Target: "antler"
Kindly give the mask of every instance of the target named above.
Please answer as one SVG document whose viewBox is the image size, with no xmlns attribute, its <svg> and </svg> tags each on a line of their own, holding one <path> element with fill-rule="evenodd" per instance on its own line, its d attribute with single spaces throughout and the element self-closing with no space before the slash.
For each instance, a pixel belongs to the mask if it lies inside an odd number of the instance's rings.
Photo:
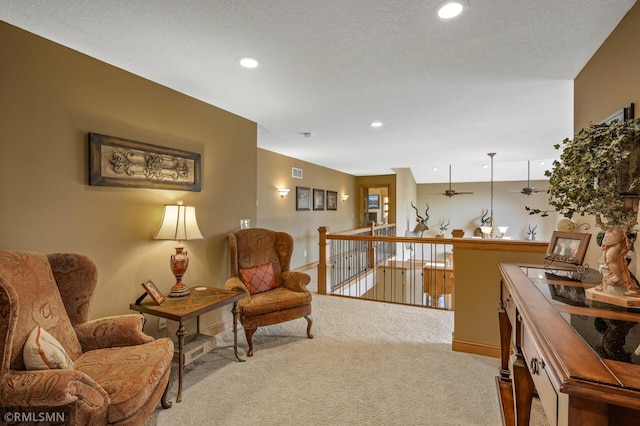
<svg viewBox="0 0 640 426">
<path fill-rule="evenodd" d="M 416 215 L 420 222 L 424 222 L 424 219 L 419 214 L 419 212 L 416 206 L 411 201 L 411 206 L 413 207 L 416 212 Z M 428 216 L 427 217 L 428 219 Z"/>
<path fill-rule="evenodd" d="M 446 230 L 450 223 L 450 222 L 447 218 L 447 222 L 445 225 L 445 220 L 443 220 L 439 227 L 442 230 Z"/>
<path fill-rule="evenodd" d="M 483 208 L 483 213 L 480 219 L 482 225 L 486 224 L 488 220 L 487 217 L 487 216 L 489 212 L 488 209 L 485 213 Z"/>
<path fill-rule="evenodd" d="M 427 209 L 426 207 L 425 213 L 426 219 L 425 217 L 424 222 L 427 222 L 429 220 L 429 216 L 428 212 L 430 207 L 429 207 L 428 203 L 426 203 Z M 416 210 L 417 212 L 417 209 Z"/>
</svg>

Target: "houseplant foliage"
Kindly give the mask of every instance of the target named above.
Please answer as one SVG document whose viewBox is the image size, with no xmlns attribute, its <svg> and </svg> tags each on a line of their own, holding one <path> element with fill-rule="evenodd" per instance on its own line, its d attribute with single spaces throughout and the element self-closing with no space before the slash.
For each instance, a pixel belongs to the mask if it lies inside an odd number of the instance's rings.
<svg viewBox="0 0 640 426">
<path fill-rule="evenodd" d="M 623 121 L 616 120 L 603 124 L 593 124 L 579 131 L 572 140 L 565 139 L 562 144 L 555 145 L 556 150 L 562 149 L 560 160 L 554 161 L 552 171 L 546 171 L 545 175 L 549 178 L 549 203 L 560 213 L 569 218 L 577 214 L 583 215 L 595 215 L 597 224 L 606 232 L 602 244 L 605 262 L 611 272 L 605 276 L 598 290 L 604 290 L 609 286 L 625 289 L 627 294 L 640 295 L 640 288 L 630 276 L 625 256 L 633 244 L 629 237 L 635 232 L 640 184 L 640 118 Z M 539 213 L 546 214 L 540 210 L 527 208 L 531 214 Z"/>
</svg>

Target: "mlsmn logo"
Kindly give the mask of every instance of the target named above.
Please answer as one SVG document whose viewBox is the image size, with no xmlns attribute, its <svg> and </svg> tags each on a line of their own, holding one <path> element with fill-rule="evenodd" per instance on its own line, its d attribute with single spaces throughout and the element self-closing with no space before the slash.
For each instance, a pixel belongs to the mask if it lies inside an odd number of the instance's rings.
<svg viewBox="0 0 640 426">
<path fill-rule="evenodd" d="M 62 423 L 66 422 L 67 412 L 65 411 L 25 411 L 16 409 L 15 411 L 7 410 L 2 416 L 3 421 L 9 423 L 43 422 L 52 423 Z"/>
</svg>

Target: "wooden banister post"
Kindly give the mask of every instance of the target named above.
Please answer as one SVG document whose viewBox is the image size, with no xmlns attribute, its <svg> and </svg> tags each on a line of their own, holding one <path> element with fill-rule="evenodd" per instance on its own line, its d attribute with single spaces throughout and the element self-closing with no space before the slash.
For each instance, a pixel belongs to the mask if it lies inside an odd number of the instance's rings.
<svg viewBox="0 0 640 426">
<path fill-rule="evenodd" d="M 367 242 L 368 246 L 368 269 L 371 270 L 375 267 L 375 260 L 374 243 L 372 239 Z M 375 229 L 374 231 L 375 223 L 371 221 L 369 222 L 370 230 L 370 236 L 375 236 Z"/>
<path fill-rule="evenodd" d="M 319 235 L 319 261 L 317 269 L 317 280 L 318 294 L 327 295 L 327 277 L 326 273 L 327 267 L 327 255 L 326 257 L 327 249 L 327 241 L 326 234 L 327 236 L 328 227 L 318 227 Z"/>
</svg>

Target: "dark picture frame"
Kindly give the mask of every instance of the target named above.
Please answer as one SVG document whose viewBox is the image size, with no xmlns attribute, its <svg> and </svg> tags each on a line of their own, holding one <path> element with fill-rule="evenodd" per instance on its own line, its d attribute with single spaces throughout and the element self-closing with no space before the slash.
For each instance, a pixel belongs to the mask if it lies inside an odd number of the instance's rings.
<svg viewBox="0 0 640 426">
<path fill-rule="evenodd" d="M 634 118 L 634 103 L 629 103 L 631 104 L 626 105 L 609 116 L 602 120 L 599 124 L 610 124 L 613 120 L 624 121 L 629 120 Z"/>
<path fill-rule="evenodd" d="M 296 211 L 306 211 L 311 210 L 311 189 L 308 187 L 296 187 Z"/>
<path fill-rule="evenodd" d="M 591 235 L 590 233 L 579 233 L 555 231 L 553 233 L 545 255 L 545 259 L 557 262 L 566 263 L 576 265 L 582 265 L 585 257 Z"/>
<path fill-rule="evenodd" d="M 315 189 L 314 187 L 313 192 L 313 210 L 325 210 L 325 190 L 319 189 Z"/>
<path fill-rule="evenodd" d="M 89 133 L 89 185 L 122 187 L 179 190 L 201 192 L 201 155 L 197 153 L 170 148 L 94 133 Z"/>
<path fill-rule="evenodd" d="M 379 209 L 380 207 L 380 196 L 378 195 L 369 195 L 368 198 L 368 209 Z"/>
<path fill-rule="evenodd" d="M 161 292 L 160 292 L 151 279 L 149 279 L 141 284 L 149 296 L 153 299 L 155 303 L 159 305 L 163 303 L 165 299 Z"/>
<path fill-rule="evenodd" d="M 332 191 L 328 190 L 326 192 L 326 209 L 329 210 L 333 210 L 331 211 L 337 210 L 337 197 L 338 195 L 336 191 Z"/>
</svg>

